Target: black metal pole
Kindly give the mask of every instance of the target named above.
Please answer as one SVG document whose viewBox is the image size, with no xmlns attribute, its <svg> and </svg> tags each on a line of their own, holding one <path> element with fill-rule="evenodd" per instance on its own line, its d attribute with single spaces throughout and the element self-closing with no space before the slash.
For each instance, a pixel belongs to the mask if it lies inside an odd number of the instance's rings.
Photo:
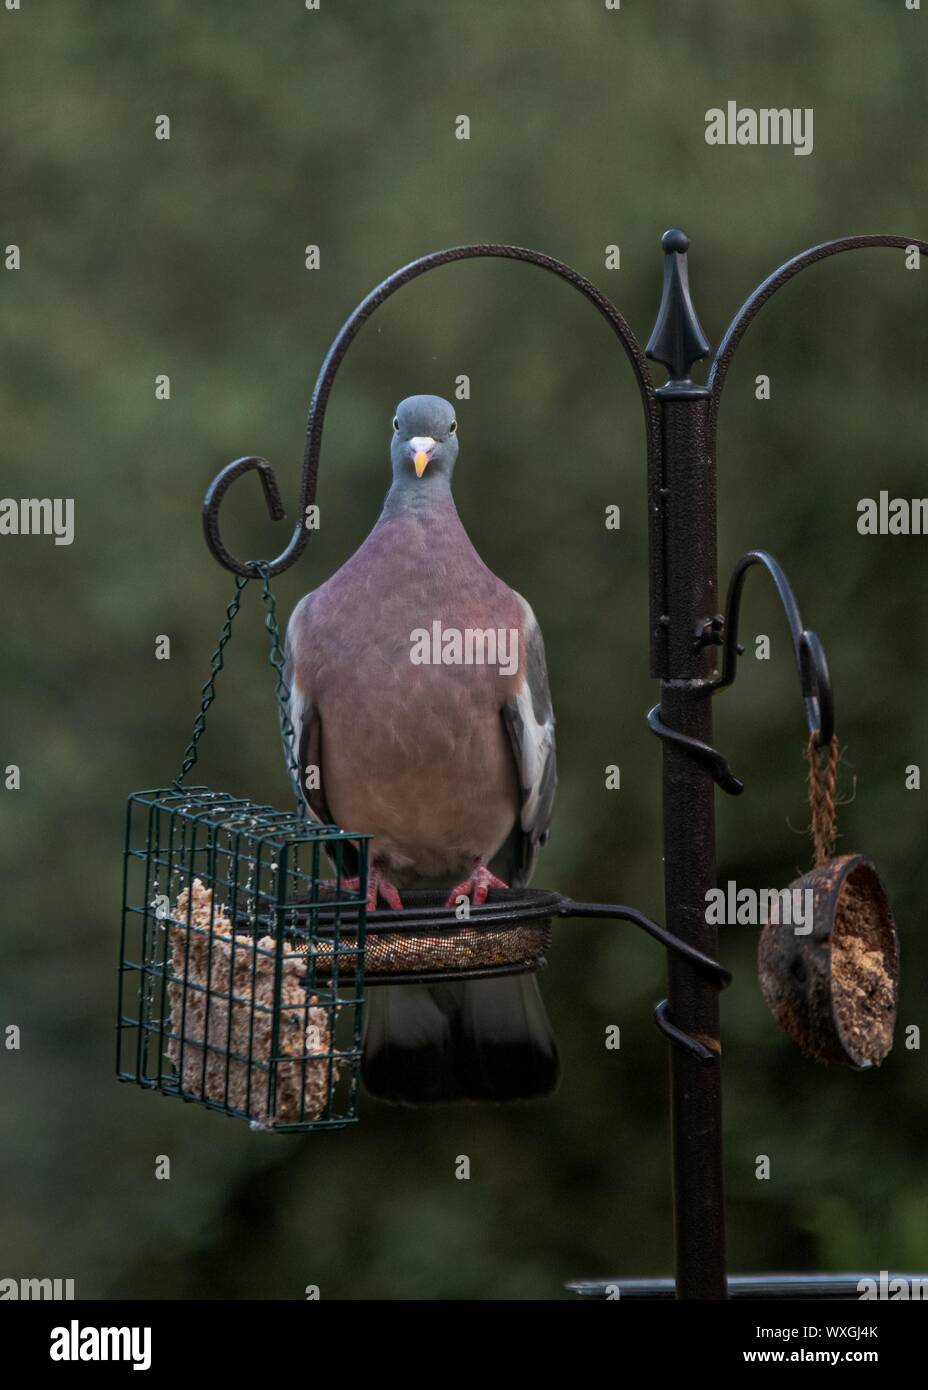
<svg viewBox="0 0 928 1390">
<path fill-rule="evenodd" d="M 656 392 L 660 405 L 661 449 L 652 466 L 650 489 L 652 674 L 661 679 L 660 720 L 667 728 L 706 744 L 712 744 L 711 643 L 718 639 L 715 464 L 707 449 L 709 392 L 690 381 L 689 368 L 710 350 L 690 301 L 686 259 L 688 238 L 674 229 L 664 234 L 665 271 L 662 304 L 646 355 L 667 365 L 671 379 Z M 702 1044 L 702 1054 L 675 1044 L 671 1049 L 671 1080 L 677 1297 L 683 1299 L 726 1299 L 718 988 L 709 976 L 680 954 L 669 953 L 666 1022 Z M 682 744 L 667 738 L 663 745 L 663 819 L 666 928 L 712 959 L 717 955 L 717 930 L 706 922 L 706 892 L 716 887 L 714 785 L 711 769 Z"/>
</svg>

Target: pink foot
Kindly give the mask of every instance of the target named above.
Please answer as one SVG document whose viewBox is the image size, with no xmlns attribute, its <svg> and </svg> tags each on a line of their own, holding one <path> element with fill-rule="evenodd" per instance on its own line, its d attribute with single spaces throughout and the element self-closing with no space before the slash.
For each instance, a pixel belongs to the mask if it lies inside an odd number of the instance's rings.
<svg viewBox="0 0 928 1390">
<path fill-rule="evenodd" d="M 382 866 L 375 864 L 369 868 L 367 904 L 368 911 L 376 911 L 378 895 L 383 898 L 389 908 L 397 912 L 403 912 L 403 905 L 397 889 L 387 877 L 385 871 Z"/>
<path fill-rule="evenodd" d="M 383 868 L 377 865 L 372 865 L 369 871 L 367 889 L 367 911 L 376 911 L 378 896 L 383 898 L 387 905 L 393 910 L 399 912 L 403 911 L 403 905 L 396 887 L 387 879 Z M 359 877 L 341 879 L 341 887 L 345 892 L 358 893 L 360 886 Z M 326 885 L 334 888 L 337 883 L 333 880 L 325 880 Z"/>
<path fill-rule="evenodd" d="M 486 866 L 478 860 L 475 863 L 468 879 L 461 882 L 452 889 L 446 903 L 448 907 L 457 906 L 457 899 L 462 896 L 469 897 L 473 906 L 479 906 L 485 903 L 490 888 L 508 889 L 508 885 L 490 872 Z"/>
</svg>

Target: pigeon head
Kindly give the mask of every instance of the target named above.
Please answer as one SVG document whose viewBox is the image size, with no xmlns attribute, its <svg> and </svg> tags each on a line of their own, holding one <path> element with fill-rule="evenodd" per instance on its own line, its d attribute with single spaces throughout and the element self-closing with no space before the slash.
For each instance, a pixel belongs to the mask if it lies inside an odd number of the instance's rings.
<svg viewBox="0 0 928 1390">
<path fill-rule="evenodd" d="M 446 485 L 450 479 L 458 453 L 457 422 L 454 407 L 447 401 L 435 395 L 416 395 L 404 399 L 397 407 L 393 422 L 393 435 L 391 443 L 391 457 L 395 484 L 403 488 L 419 487 L 428 482 L 443 479 Z"/>
</svg>

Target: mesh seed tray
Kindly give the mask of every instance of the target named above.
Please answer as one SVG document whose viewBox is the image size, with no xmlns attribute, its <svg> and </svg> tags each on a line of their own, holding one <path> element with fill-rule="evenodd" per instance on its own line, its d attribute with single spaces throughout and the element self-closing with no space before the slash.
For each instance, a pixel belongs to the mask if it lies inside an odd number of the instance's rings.
<svg viewBox="0 0 928 1390">
<path fill-rule="evenodd" d="M 563 901 L 559 894 L 538 890 L 492 890 L 485 905 L 470 908 L 467 920 L 458 919 L 455 907 L 445 907 L 447 893 L 418 890 L 402 892 L 403 914 L 387 910 L 366 913 L 363 959 L 364 978 L 367 985 L 441 981 L 534 971 L 543 966 L 550 941 L 552 917 L 557 916 Z M 361 953 L 351 956 L 352 930 L 356 930 L 357 909 L 322 906 L 303 908 L 303 915 L 293 924 L 295 933 L 305 933 L 307 956 L 312 962 L 316 979 L 323 978 L 333 961 L 340 941 L 343 954 L 341 965 L 342 979 Z"/>
</svg>

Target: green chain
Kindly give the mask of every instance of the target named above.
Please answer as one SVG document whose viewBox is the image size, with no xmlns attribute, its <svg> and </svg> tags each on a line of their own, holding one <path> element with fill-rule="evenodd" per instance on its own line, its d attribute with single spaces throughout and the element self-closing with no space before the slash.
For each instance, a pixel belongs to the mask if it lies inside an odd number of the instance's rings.
<svg viewBox="0 0 928 1390">
<path fill-rule="evenodd" d="M 283 654 L 280 641 L 280 634 L 276 616 L 276 602 L 270 584 L 269 567 L 266 563 L 254 562 L 263 580 L 262 600 L 267 610 L 265 624 L 270 636 L 269 662 L 278 675 L 275 691 L 280 708 L 281 728 L 287 754 L 288 770 L 295 799 L 301 815 L 306 813 L 306 804 L 302 794 L 299 764 L 294 756 L 295 734 L 290 717 L 290 689 L 285 679 Z"/>
<path fill-rule="evenodd" d="M 277 674 L 275 692 L 280 709 L 281 728 L 287 752 L 288 770 L 299 813 L 305 816 L 306 806 L 301 790 L 299 766 L 293 754 L 294 731 L 289 712 L 290 690 L 285 678 L 285 666 L 276 614 L 276 602 L 270 584 L 269 565 L 254 560 L 251 564 L 261 577 L 263 586 L 262 600 L 267 610 L 265 621 L 270 640 L 269 662 Z M 218 645 L 211 659 L 210 674 L 202 689 L 200 707 L 194 722 L 191 740 L 185 750 L 181 772 L 172 785 L 180 791 L 182 781 L 198 761 L 198 745 L 206 728 L 207 712 L 216 697 L 215 681 L 224 664 L 224 652 L 232 634 L 232 624 L 240 609 L 244 590 L 252 576 L 236 576 L 235 592 L 226 610 L 226 618 L 221 630 Z"/>
</svg>

